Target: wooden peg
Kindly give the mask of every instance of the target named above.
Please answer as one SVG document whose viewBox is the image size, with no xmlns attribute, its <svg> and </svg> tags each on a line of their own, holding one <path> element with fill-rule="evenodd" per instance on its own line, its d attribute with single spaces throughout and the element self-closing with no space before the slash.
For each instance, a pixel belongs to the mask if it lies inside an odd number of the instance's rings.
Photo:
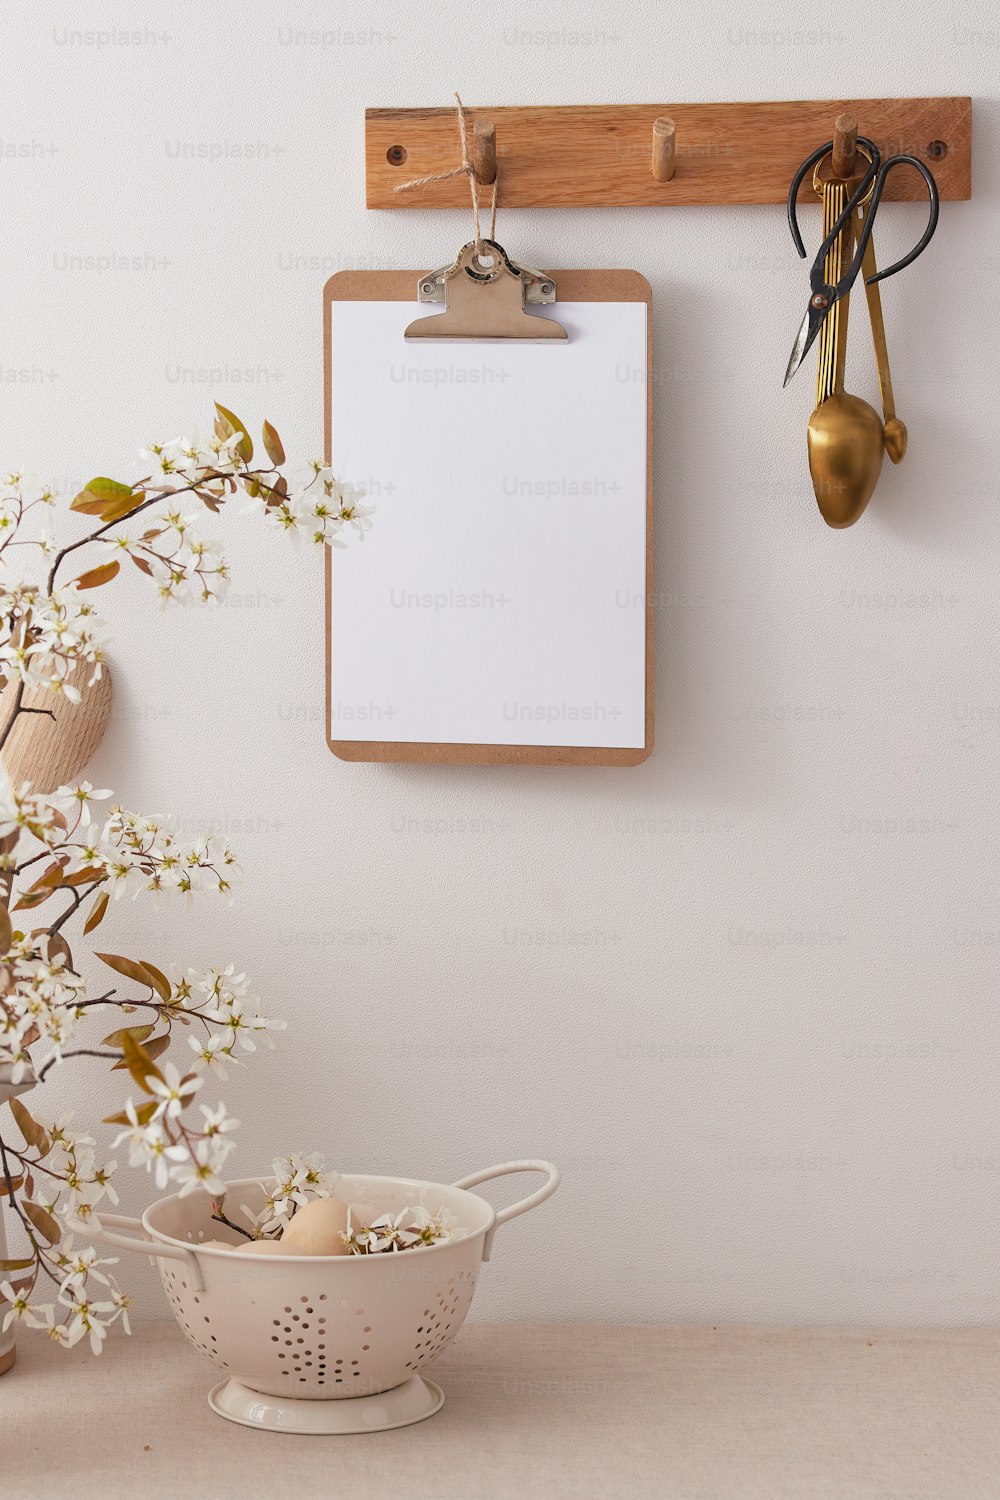
<svg viewBox="0 0 1000 1500">
<path fill-rule="evenodd" d="M 667 182 L 673 177 L 675 169 L 675 153 L 676 131 L 674 120 L 665 117 L 657 117 L 653 123 L 653 136 L 651 169 L 654 179 L 659 182 Z"/>
<path fill-rule="evenodd" d="M 831 160 L 831 177 L 836 180 L 846 180 L 852 177 L 855 167 L 855 160 L 859 123 L 856 116 L 845 113 L 838 116 L 835 122 L 834 139 Z"/>
<path fill-rule="evenodd" d="M 487 119 L 477 119 L 474 124 L 472 142 L 472 163 L 477 182 L 481 185 L 491 185 L 496 177 L 496 135 L 494 121 Z"/>
</svg>

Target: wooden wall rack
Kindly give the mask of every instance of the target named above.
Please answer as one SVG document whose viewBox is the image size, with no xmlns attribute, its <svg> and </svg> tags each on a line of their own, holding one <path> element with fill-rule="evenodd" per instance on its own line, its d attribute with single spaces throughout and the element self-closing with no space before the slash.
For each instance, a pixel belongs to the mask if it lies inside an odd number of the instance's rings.
<svg viewBox="0 0 1000 1500">
<path fill-rule="evenodd" d="M 832 137 L 834 117 L 845 113 L 857 117 L 862 134 L 873 139 L 885 155 L 903 152 L 926 161 L 935 174 L 942 200 L 971 198 L 971 98 L 944 97 L 741 103 L 501 107 L 466 111 L 471 127 L 471 156 L 478 178 L 487 185 L 499 164 L 502 207 L 640 206 L 783 203 L 797 165 L 819 144 Z M 372 109 L 366 110 L 366 188 L 369 208 L 468 208 L 468 182 L 461 176 L 401 193 L 393 191 L 401 182 L 450 170 L 460 162 L 455 108 Z M 885 198 L 922 198 L 926 192 L 916 172 L 891 173 Z"/>
</svg>

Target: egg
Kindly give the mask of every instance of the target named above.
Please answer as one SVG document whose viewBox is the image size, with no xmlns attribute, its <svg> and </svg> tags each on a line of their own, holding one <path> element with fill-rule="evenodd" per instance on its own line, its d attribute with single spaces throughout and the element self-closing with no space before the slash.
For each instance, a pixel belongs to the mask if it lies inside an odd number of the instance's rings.
<svg viewBox="0 0 1000 1500">
<path fill-rule="evenodd" d="M 349 1254 L 341 1236 L 347 1228 L 348 1206 L 335 1198 L 318 1198 L 297 1209 L 282 1237 L 281 1243 L 286 1253 L 337 1256 Z"/>
<path fill-rule="evenodd" d="M 236 1244 L 218 1239 L 208 1239 L 197 1243 L 196 1249 L 208 1249 L 228 1251 L 234 1251 L 239 1248 Z"/>
<path fill-rule="evenodd" d="M 238 1256 L 309 1256 L 313 1251 L 301 1250 L 292 1250 L 291 1245 L 286 1246 L 282 1239 L 248 1239 L 234 1249 Z"/>
</svg>

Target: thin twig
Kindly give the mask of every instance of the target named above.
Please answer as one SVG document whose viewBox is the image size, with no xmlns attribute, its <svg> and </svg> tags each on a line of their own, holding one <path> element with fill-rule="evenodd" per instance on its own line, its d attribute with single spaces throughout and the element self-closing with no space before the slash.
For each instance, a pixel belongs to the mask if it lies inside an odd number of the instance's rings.
<svg viewBox="0 0 1000 1500">
<path fill-rule="evenodd" d="M 59 1063 L 73 1057 L 86 1056 L 107 1059 L 117 1062 L 121 1060 L 122 1053 L 96 1049 L 85 1049 L 76 1049 L 63 1053 L 59 1056 L 51 1056 L 43 1066 L 38 1075 L 38 1082 L 43 1081 L 50 1069 Z"/>
<path fill-rule="evenodd" d="M 254 1237 L 251 1233 L 235 1223 L 223 1214 L 214 1212 L 211 1216 L 212 1219 L 223 1224 L 252 1241 Z"/>
<path fill-rule="evenodd" d="M 18 684 L 15 696 L 13 710 L 8 721 L 0 735 L 0 752 L 4 748 L 22 709 L 22 705 L 25 688 L 25 684 L 22 679 Z"/>
</svg>

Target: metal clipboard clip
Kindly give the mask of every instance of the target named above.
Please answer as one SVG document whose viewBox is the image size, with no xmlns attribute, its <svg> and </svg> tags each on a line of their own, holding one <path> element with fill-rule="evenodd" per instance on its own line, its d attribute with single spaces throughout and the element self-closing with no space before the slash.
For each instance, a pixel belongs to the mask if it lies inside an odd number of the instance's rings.
<svg viewBox="0 0 1000 1500">
<path fill-rule="evenodd" d="M 552 305 L 557 300 L 554 279 L 530 268 L 516 265 L 496 241 L 482 240 L 483 253 L 477 255 L 473 241 L 463 247 L 453 264 L 423 275 L 417 283 L 417 298 L 420 303 L 445 303 L 445 312 L 415 320 L 407 326 L 404 337 L 408 341 L 426 339 L 495 341 L 515 339 L 538 342 L 567 339 L 566 329 L 553 320 L 526 313 L 527 305 Z"/>
</svg>

